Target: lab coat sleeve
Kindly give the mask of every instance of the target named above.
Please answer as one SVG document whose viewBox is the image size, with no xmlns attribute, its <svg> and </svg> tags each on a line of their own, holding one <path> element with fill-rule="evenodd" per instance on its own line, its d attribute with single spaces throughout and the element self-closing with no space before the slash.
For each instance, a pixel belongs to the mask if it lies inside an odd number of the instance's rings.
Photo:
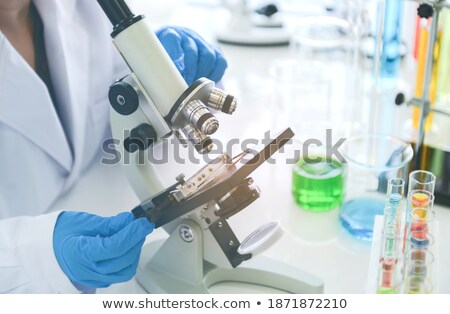
<svg viewBox="0 0 450 314">
<path fill-rule="evenodd" d="M 0 293 L 79 293 L 65 274 L 60 267 L 53 252 L 53 232 L 55 223 L 60 212 L 55 212 L 50 214 L 33 217 L 17 217 L 8 219 L 0 220 Z"/>
</svg>

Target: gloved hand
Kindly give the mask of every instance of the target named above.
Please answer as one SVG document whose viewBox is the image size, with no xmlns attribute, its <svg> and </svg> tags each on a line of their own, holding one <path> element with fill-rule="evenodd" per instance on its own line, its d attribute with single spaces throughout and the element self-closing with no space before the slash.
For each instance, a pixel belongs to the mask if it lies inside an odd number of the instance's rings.
<svg viewBox="0 0 450 314">
<path fill-rule="evenodd" d="M 55 225 L 53 237 L 53 248 L 57 261 L 64 272 L 75 285 L 94 288 L 108 287 L 110 284 L 128 281 L 135 275 L 142 246 L 146 237 L 154 230 L 154 224 L 143 218 L 137 219 L 130 213 L 122 213 L 113 217 L 103 217 L 81 212 L 63 212 L 59 216 Z"/>
<path fill-rule="evenodd" d="M 227 63 L 222 53 L 216 48 L 208 44 L 205 40 L 192 30 L 181 27 L 175 27 L 171 26 L 162 28 L 155 33 L 189 86 L 198 78 L 205 77 L 216 82 L 220 81 L 227 67 Z"/>
</svg>

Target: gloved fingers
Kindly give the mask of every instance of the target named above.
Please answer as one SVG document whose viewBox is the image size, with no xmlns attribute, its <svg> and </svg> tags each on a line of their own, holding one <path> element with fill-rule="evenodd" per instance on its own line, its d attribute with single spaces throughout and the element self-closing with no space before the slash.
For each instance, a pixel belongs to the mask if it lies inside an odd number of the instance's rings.
<svg viewBox="0 0 450 314">
<path fill-rule="evenodd" d="M 181 45 L 184 52 L 184 59 L 185 69 L 182 73 L 183 78 L 184 78 L 188 85 L 192 84 L 197 76 L 198 66 L 198 55 L 199 51 L 196 43 L 191 37 L 187 36 L 183 36 L 182 39 Z"/>
<path fill-rule="evenodd" d="M 96 263 L 96 268 L 99 273 L 103 274 L 107 274 L 116 273 L 128 267 L 134 263 L 137 257 L 139 257 L 144 243 L 144 239 L 124 254 L 124 255 L 116 258 L 105 260 L 100 261 Z"/>
<path fill-rule="evenodd" d="M 119 214 L 115 216 L 102 218 L 102 219 L 98 225 L 96 226 L 98 231 L 100 235 L 105 237 L 110 236 L 116 233 L 134 220 L 134 215 L 130 212 L 125 212 Z"/>
<path fill-rule="evenodd" d="M 119 283 L 129 281 L 136 273 L 137 267 L 139 262 L 140 254 L 134 257 L 134 259 L 131 264 L 128 265 L 124 268 L 117 272 L 105 274 L 98 272 L 98 269 L 93 269 L 89 272 L 89 276 L 85 276 L 88 278 L 84 278 L 83 282 L 90 283 L 90 285 L 96 287 L 96 288 L 108 286 L 115 283 Z"/>
<path fill-rule="evenodd" d="M 211 73 L 207 76 L 210 80 L 217 82 L 216 83 L 220 81 L 222 78 L 228 66 L 227 62 L 223 55 L 220 51 L 216 51 L 216 61 L 215 65 L 212 69 Z"/>
<path fill-rule="evenodd" d="M 154 224 L 150 222 L 145 218 L 141 218 L 136 220 L 135 220 L 129 224 L 112 236 L 103 238 L 98 236 L 96 237 L 83 237 L 82 241 L 80 241 L 80 251 L 85 253 L 87 259 L 91 261 L 99 261 L 118 257 L 123 255 L 133 247 L 146 238 L 154 229 Z"/>
<path fill-rule="evenodd" d="M 140 254 L 136 256 L 133 262 L 127 267 L 115 273 L 109 275 L 114 281 L 114 283 L 124 282 L 128 281 L 134 277 L 135 276 L 138 265 L 139 264 Z"/>
<path fill-rule="evenodd" d="M 184 53 L 181 43 L 182 41 L 181 36 L 172 28 L 168 27 L 164 27 L 157 31 L 156 34 L 161 43 L 178 69 L 181 73 L 185 70 Z"/>
<path fill-rule="evenodd" d="M 199 35 L 192 31 L 182 28 L 178 31 L 182 34 L 187 38 L 191 38 L 195 43 L 197 47 L 198 55 L 198 62 L 197 60 L 198 67 L 196 72 L 196 76 L 192 79 L 194 80 L 202 77 L 208 77 L 216 63 L 216 53 L 215 49 L 211 46 L 203 39 Z"/>
</svg>

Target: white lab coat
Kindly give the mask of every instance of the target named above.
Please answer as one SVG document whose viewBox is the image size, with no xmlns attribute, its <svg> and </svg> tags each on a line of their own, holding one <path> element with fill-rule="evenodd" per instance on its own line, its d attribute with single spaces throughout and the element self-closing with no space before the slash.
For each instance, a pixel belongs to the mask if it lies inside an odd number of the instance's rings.
<svg viewBox="0 0 450 314">
<path fill-rule="evenodd" d="M 19 292 L 64 293 L 77 291 L 59 267 L 52 250 L 52 235 L 58 213 L 44 214 L 57 197 L 70 188 L 84 170 L 98 157 L 102 142 L 109 132 L 109 106 L 107 95 L 110 84 L 126 72 L 126 66 L 113 47 L 109 34 L 112 28 L 95 0 L 33 0 L 44 23 L 46 51 L 57 103 L 60 114 L 59 118 L 45 85 L 0 31 L 0 233 L 0 292 Z"/>
</svg>

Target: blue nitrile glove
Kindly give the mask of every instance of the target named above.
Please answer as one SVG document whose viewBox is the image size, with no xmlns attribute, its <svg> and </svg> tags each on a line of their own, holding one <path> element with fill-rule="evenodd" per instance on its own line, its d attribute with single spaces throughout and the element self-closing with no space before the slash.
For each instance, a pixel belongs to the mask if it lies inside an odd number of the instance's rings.
<svg viewBox="0 0 450 314">
<path fill-rule="evenodd" d="M 216 48 L 209 44 L 199 35 L 193 31 L 187 28 L 170 26 L 171 27 L 163 27 L 155 33 L 189 86 L 198 78 L 205 77 L 216 82 L 220 81 L 227 67 L 227 63 L 222 53 Z"/>
<path fill-rule="evenodd" d="M 145 239 L 154 229 L 154 224 L 143 218 L 135 220 L 131 213 L 122 213 L 113 217 L 103 217 L 81 212 L 63 212 L 59 216 L 55 225 L 53 237 L 53 247 L 56 258 L 63 271 L 75 285 L 94 288 L 108 287 L 110 284 L 128 281 L 135 275 L 142 247 Z"/>
</svg>

